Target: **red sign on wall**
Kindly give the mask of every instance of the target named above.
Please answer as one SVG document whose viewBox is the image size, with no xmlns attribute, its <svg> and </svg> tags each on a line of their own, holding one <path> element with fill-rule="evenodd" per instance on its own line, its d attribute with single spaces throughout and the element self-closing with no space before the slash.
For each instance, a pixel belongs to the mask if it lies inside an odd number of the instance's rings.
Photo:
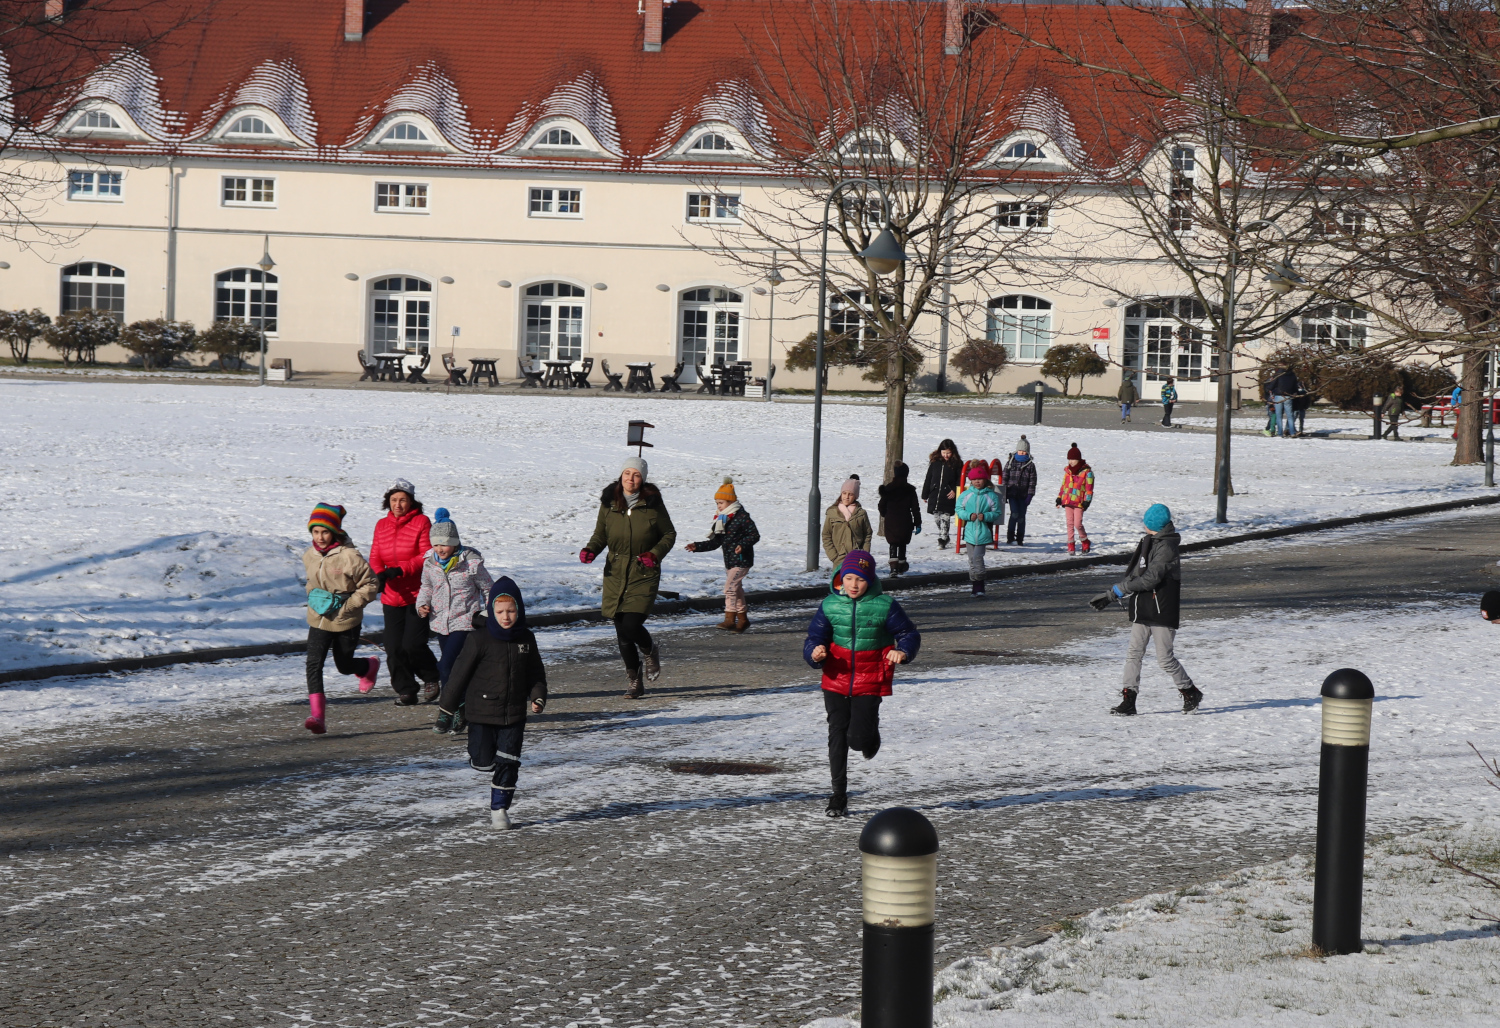
<svg viewBox="0 0 1500 1028">
<path fill-rule="evenodd" d="M 1110 337 L 1110 329 L 1106 327 L 1097 327 L 1092 330 L 1092 338 L 1095 340 L 1108 340 Z"/>
</svg>

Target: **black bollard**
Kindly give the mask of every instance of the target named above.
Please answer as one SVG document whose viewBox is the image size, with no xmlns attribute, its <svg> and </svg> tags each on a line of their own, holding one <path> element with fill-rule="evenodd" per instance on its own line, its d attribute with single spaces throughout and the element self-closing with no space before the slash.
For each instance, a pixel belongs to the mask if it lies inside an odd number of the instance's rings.
<svg viewBox="0 0 1500 1028">
<path fill-rule="evenodd" d="M 861 1028 L 931 1028 L 933 1023 L 934 927 L 938 840 L 934 827 L 923 815 L 907 807 L 894 807 L 878 813 L 864 826 L 859 843 L 862 858 L 863 934 Z"/>
<path fill-rule="evenodd" d="M 1365 834 L 1369 744 L 1374 690 L 1369 678 L 1355 669 L 1341 669 L 1328 676 L 1322 686 L 1322 729 L 1312 938 L 1313 944 L 1326 953 L 1347 954 L 1361 951 L 1362 882 Z"/>
<path fill-rule="evenodd" d="M 1044 387 L 1041 383 L 1035 387 L 1034 408 L 1034 415 L 1033 424 L 1041 424 L 1043 415 Z"/>
</svg>

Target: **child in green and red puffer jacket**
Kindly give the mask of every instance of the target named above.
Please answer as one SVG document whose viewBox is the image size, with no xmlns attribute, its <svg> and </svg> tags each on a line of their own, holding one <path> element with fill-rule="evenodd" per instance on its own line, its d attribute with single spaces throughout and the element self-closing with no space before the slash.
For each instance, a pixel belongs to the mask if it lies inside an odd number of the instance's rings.
<svg viewBox="0 0 1500 1028">
<path fill-rule="evenodd" d="M 880 748 L 878 716 L 882 696 L 891 696 L 895 665 L 912 661 L 920 648 L 920 634 L 898 602 L 883 593 L 874 558 L 864 549 L 848 553 L 830 583 L 830 595 L 825 598 L 811 621 L 804 645 L 804 658 L 810 666 L 822 670 L 822 687 L 829 730 L 829 758 L 833 792 L 826 809 L 829 817 L 847 816 L 847 750 L 858 749 L 868 761 Z"/>
</svg>

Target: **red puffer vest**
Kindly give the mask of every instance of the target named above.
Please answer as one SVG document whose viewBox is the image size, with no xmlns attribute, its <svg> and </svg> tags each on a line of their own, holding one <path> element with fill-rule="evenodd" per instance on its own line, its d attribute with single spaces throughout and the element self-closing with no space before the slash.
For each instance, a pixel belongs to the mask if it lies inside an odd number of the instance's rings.
<svg viewBox="0 0 1500 1028">
<path fill-rule="evenodd" d="M 379 520 L 375 527 L 368 561 L 373 572 L 378 573 L 386 567 L 401 567 L 403 576 L 389 580 L 379 598 L 384 606 L 409 606 L 413 604 L 421 586 L 421 568 L 426 553 L 430 548 L 431 521 L 426 515 L 414 511 L 399 520 L 391 513 Z"/>
</svg>

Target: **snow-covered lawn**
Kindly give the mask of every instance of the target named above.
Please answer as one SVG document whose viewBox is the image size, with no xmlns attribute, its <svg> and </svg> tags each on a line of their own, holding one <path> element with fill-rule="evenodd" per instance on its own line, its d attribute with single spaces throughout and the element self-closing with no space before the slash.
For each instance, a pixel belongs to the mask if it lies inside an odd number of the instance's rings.
<svg viewBox="0 0 1500 1028">
<path fill-rule="evenodd" d="M 383 491 L 398 476 L 412 480 L 427 508 L 449 507 L 467 542 L 483 551 L 490 566 L 518 577 L 534 611 L 587 607 L 599 597 L 600 568 L 580 566 L 575 555 L 592 531 L 600 488 L 618 472 L 628 419 L 652 421 L 651 476 L 662 488 L 679 530 L 679 546 L 664 566 L 664 588 L 695 597 L 720 590 L 723 566 L 718 554 L 690 555 L 680 545 L 706 536 L 720 478 L 731 473 L 763 536 L 748 586 L 753 590 L 813 581 L 804 570 L 811 405 L 509 394 L 456 395 L 198 385 L 0 380 L 0 455 L 7 472 L 3 509 L 9 529 L 0 545 L 0 600 L 8 620 L 0 636 L 0 669 L 299 638 L 305 631 L 300 561 L 306 514 L 318 500 L 344 504 L 352 537 L 367 548 Z M 1187 539 L 1471 495 L 1480 490 L 1481 469 L 1448 467 L 1445 447 L 1370 448 L 1351 443 L 1237 437 L 1231 525 L 1213 525 L 1212 439 L 1198 433 L 1126 433 L 1039 427 L 1027 430 L 1041 474 L 1025 549 L 999 553 L 1001 563 L 1053 559 L 1065 552 L 1061 518 L 1052 506 L 1067 447 L 1076 440 L 1096 471 L 1099 491 L 1086 523 L 1100 550 L 1124 550 L 1138 539 L 1140 513 L 1153 502 L 1167 502 Z M 830 503 L 847 473 L 862 474 L 870 507 L 881 472 L 884 411 L 875 406 L 829 405 L 824 412 L 822 496 Z M 918 483 L 937 440 L 951 435 L 966 456 L 1002 457 L 1014 447 L 1021 430 L 930 414 L 908 419 L 908 454 Z M 911 549 L 912 571 L 959 570 L 964 558 L 937 550 L 930 524 Z"/>
</svg>

